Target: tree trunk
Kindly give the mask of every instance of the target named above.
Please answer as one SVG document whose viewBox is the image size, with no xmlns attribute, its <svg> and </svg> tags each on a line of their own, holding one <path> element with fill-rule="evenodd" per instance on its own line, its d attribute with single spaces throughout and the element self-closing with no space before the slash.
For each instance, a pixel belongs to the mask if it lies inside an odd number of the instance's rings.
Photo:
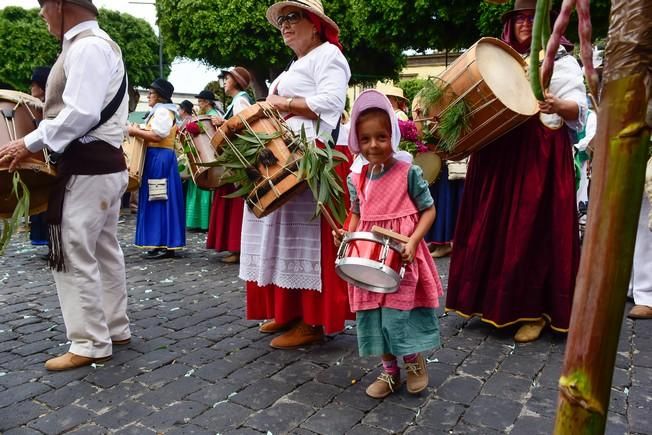
<svg viewBox="0 0 652 435">
<path fill-rule="evenodd" d="M 253 67 L 249 67 L 247 68 L 251 75 L 251 86 L 255 94 L 254 98 L 257 100 L 263 100 L 267 97 L 268 93 L 268 89 L 266 84 L 267 74 L 266 70 L 262 69 L 258 69 Z"/>
<path fill-rule="evenodd" d="M 612 378 L 622 318 L 630 275 L 643 187 L 650 129 L 645 120 L 650 91 L 646 87 L 645 79 L 652 64 L 650 33 L 652 29 L 652 0 L 613 0 L 604 76 L 603 96 L 598 116 L 598 128 L 594 140 L 596 152 L 594 160 L 588 223 L 577 280 L 564 366 L 560 380 L 560 390 L 555 429 L 555 434 L 598 434 L 604 432 L 607 416 Z"/>
</svg>

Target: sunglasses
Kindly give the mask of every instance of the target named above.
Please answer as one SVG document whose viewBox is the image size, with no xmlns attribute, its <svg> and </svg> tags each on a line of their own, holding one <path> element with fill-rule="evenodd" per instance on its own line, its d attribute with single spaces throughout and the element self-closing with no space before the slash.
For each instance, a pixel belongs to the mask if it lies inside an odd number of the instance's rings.
<svg viewBox="0 0 652 435">
<path fill-rule="evenodd" d="M 515 17 L 516 24 L 517 23 L 522 24 L 526 22 L 532 24 L 534 20 L 534 16 L 532 15 L 528 15 L 520 14 Z"/>
<path fill-rule="evenodd" d="M 286 21 L 289 24 L 293 25 L 297 23 L 304 17 L 303 13 L 299 11 L 294 11 L 296 12 L 291 12 L 286 15 L 279 15 L 276 20 L 277 25 L 280 29 Z"/>
</svg>

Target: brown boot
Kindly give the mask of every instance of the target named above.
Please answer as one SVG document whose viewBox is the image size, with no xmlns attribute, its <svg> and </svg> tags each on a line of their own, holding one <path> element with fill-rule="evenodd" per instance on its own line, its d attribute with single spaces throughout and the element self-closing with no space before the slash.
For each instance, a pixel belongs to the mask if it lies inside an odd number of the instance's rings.
<svg viewBox="0 0 652 435">
<path fill-rule="evenodd" d="M 382 399 L 397 391 L 401 387 L 400 372 L 393 376 L 383 371 L 375 381 L 367 387 L 366 394 L 371 397 L 377 399 Z"/>
<path fill-rule="evenodd" d="M 644 305 L 635 305 L 628 314 L 628 317 L 634 319 L 652 319 L 652 307 Z"/>
<path fill-rule="evenodd" d="M 405 363 L 405 367 L 407 375 L 406 378 L 406 384 L 408 392 L 412 394 L 417 394 L 427 388 L 429 381 L 429 377 L 426 365 L 425 357 L 421 354 L 418 354 L 417 359 L 414 363 Z"/>
<path fill-rule="evenodd" d="M 524 322 L 515 335 L 514 340 L 520 343 L 525 343 L 537 340 L 546 324 L 546 320 L 542 318 L 538 320 Z"/>
<path fill-rule="evenodd" d="M 445 244 L 441 245 L 438 245 L 431 253 L 432 258 L 440 258 L 448 256 L 452 251 L 452 244 Z"/>
<path fill-rule="evenodd" d="M 63 371 L 90 365 L 94 363 L 99 363 L 107 361 L 111 359 L 111 356 L 96 358 L 82 356 L 69 352 L 65 354 L 51 359 L 45 362 L 45 369 L 52 371 Z"/>
<path fill-rule="evenodd" d="M 323 342 L 324 335 L 322 326 L 311 326 L 302 321 L 299 322 L 299 323 L 287 332 L 275 338 L 270 342 L 270 346 L 277 349 L 291 349 L 299 347 Z"/>
<path fill-rule="evenodd" d="M 234 264 L 239 263 L 240 257 L 239 253 L 237 252 L 233 252 L 227 256 L 220 258 L 220 261 L 223 263 L 230 264 Z"/>
<path fill-rule="evenodd" d="M 297 322 L 279 323 L 272 319 L 271 319 L 262 323 L 259 327 L 259 332 L 264 333 L 274 333 L 278 332 L 285 331 L 291 328 Z"/>
</svg>

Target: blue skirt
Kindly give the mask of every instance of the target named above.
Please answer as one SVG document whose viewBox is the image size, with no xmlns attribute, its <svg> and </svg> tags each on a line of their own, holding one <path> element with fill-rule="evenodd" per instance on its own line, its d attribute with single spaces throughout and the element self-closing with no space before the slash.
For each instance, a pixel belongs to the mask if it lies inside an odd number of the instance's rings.
<svg viewBox="0 0 652 435">
<path fill-rule="evenodd" d="M 429 188 L 434 201 L 434 205 L 436 209 L 436 219 L 429 231 L 425 235 L 424 240 L 428 243 L 443 244 L 451 242 L 453 239 L 458 213 L 462 200 L 464 185 L 464 180 L 456 180 L 450 181 L 448 178 L 448 171 L 446 163 L 444 162 L 438 179 Z"/>
<path fill-rule="evenodd" d="M 157 248 L 178 249 L 185 246 L 185 206 L 181 181 L 178 171 L 176 155 L 173 150 L 162 148 L 149 148 L 146 155 L 144 171 L 139 192 L 139 201 L 135 241 L 137 247 L 149 249 Z M 149 201 L 148 179 L 167 179 L 167 200 Z"/>
</svg>

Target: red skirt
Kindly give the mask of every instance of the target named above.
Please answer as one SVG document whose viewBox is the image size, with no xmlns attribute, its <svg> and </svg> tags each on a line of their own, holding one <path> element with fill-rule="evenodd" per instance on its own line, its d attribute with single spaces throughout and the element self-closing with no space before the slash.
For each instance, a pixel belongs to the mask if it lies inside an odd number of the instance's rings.
<svg viewBox="0 0 652 435">
<path fill-rule="evenodd" d="M 211 209 L 209 228 L 207 236 L 206 248 L 210 249 L 214 249 L 219 252 L 225 251 L 240 252 L 241 246 L 241 238 L 243 215 L 244 199 L 240 197 L 232 199 L 222 197 L 236 191 L 235 186 L 231 184 L 228 184 L 219 188 L 215 191 Z"/>
<path fill-rule="evenodd" d="M 253 320 L 274 319 L 280 323 L 286 323 L 301 318 L 305 322 L 312 325 L 320 325 L 324 327 L 324 332 L 328 334 L 335 333 L 343 330 L 345 320 L 355 320 L 355 314 L 351 312 L 348 297 L 348 288 L 346 282 L 337 276 L 334 266 L 337 252 L 330 227 L 324 218 L 321 218 L 321 243 L 322 291 L 303 289 L 285 289 L 272 284 L 262 287 L 251 281 L 246 281 L 246 303 L 247 319 Z M 339 146 L 335 148 L 349 156 L 348 162 L 337 165 L 336 170 L 343 184 L 347 211 L 349 207 L 349 198 L 346 180 L 350 169 L 351 155 L 346 146 Z"/>
<path fill-rule="evenodd" d="M 477 316 L 497 327 L 507 326 L 521 321 L 547 318 L 554 330 L 565 331 L 569 324 L 576 275 L 579 262 L 579 235 L 575 199 L 574 169 L 571 145 L 567 128 L 552 131 L 541 124 L 537 116 L 471 156 L 465 183 L 463 198 L 454 236 L 454 247 L 451 258 L 446 304 L 446 309 L 465 316 Z"/>
</svg>

